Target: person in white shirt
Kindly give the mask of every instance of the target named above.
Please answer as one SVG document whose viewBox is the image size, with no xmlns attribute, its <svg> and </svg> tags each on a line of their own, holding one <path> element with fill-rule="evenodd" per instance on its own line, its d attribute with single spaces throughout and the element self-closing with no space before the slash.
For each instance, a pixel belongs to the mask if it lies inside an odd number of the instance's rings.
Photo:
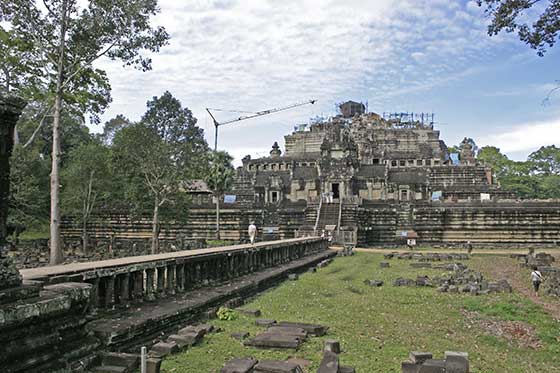
<svg viewBox="0 0 560 373">
<path fill-rule="evenodd" d="M 543 277 L 540 271 L 538 271 L 536 265 L 535 267 L 534 265 L 533 270 L 531 273 L 531 278 L 536 296 L 538 296 L 539 287 L 543 280 Z"/>
<path fill-rule="evenodd" d="M 257 228 L 254 223 L 252 221 L 248 228 L 248 234 L 250 239 L 250 243 L 253 244 L 254 244 L 255 239 L 257 232 Z"/>
</svg>

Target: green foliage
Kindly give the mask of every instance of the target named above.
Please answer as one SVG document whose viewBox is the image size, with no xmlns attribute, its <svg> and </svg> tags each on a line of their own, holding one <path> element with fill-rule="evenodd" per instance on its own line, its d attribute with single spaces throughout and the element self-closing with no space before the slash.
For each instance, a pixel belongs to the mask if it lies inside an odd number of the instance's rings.
<svg viewBox="0 0 560 373">
<path fill-rule="evenodd" d="M 237 312 L 232 309 L 225 307 L 220 307 L 216 313 L 217 316 L 219 320 L 231 321 L 236 319 L 237 317 Z"/>
<path fill-rule="evenodd" d="M 9 213 L 9 223 L 14 224 L 22 224 L 29 230 L 42 225 L 48 219 L 49 203 L 48 182 L 50 165 L 49 160 L 36 151 L 29 151 L 20 146 L 15 146 L 11 161 Z"/>
<path fill-rule="evenodd" d="M 208 186 L 216 195 L 221 196 L 224 191 L 228 190 L 231 186 L 235 172 L 232 163 L 233 158 L 228 153 L 221 151 L 211 153 L 208 169 L 205 175 L 205 181 L 207 182 Z"/>
<path fill-rule="evenodd" d="M 521 198 L 528 199 L 535 198 L 539 199 L 560 198 L 560 149 L 552 145 L 550 146 L 542 147 L 528 156 L 527 161 L 521 162 L 511 160 L 501 153 L 499 149 L 495 147 L 489 146 L 481 148 L 478 154 L 477 158 L 492 168 L 497 177 L 502 189 L 513 192 Z"/>
<path fill-rule="evenodd" d="M 65 168 L 62 174 L 62 205 L 64 213 L 80 217 L 82 221 L 87 219 L 97 206 L 108 200 L 111 189 L 111 176 L 109 167 L 110 157 L 109 149 L 100 144 L 92 141 L 91 143 L 82 145 L 74 149 L 69 153 Z"/>
<path fill-rule="evenodd" d="M 510 33 L 517 32 L 519 39 L 524 42 L 532 48 L 537 50 L 538 56 L 543 56 L 548 48 L 552 47 L 558 39 L 558 34 L 560 31 L 560 0 L 549 0 L 545 1 L 535 0 L 477 0 L 478 5 L 484 7 L 486 15 L 490 16 L 491 22 L 488 27 L 488 35 L 493 36 L 503 31 Z M 538 9 L 533 9 L 533 6 L 538 3 L 542 6 Z"/>
</svg>

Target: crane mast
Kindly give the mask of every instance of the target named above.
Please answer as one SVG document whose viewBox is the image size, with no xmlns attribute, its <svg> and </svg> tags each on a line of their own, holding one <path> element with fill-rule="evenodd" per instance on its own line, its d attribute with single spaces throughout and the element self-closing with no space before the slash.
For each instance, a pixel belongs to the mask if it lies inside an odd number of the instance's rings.
<svg viewBox="0 0 560 373">
<path fill-rule="evenodd" d="M 218 135 L 218 130 L 220 126 L 233 123 L 258 117 L 282 111 L 301 106 L 309 104 L 314 104 L 317 100 L 309 100 L 307 101 L 293 104 L 281 107 L 269 109 L 253 113 L 243 112 L 250 114 L 222 122 L 218 122 L 214 115 L 210 110 L 219 111 L 230 111 L 228 110 L 218 109 L 214 109 L 206 108 L 206 110 L 212 119 L 215 127 L 214 148 L 214 152 L 217 153 Z M 216 211 L 216 238 L 220 240 L 220 219 L 219 196 L 215 195 Z"/>
</svg>

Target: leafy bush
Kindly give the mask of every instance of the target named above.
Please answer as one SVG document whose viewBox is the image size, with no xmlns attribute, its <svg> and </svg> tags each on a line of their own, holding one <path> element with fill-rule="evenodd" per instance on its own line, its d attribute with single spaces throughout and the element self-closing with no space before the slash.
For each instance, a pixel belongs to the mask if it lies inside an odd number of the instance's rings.
<svg viewBox="0 0 560 373">
<path fill-rule="evenodd" d="M 233 320 L 237 318 L 237 314 L 236 311 L 226 307 L 220 307 L 217 312 L 216 314 L 217 314 L 218 319 L 223 320 L 229 321 Z"/>
</svg>

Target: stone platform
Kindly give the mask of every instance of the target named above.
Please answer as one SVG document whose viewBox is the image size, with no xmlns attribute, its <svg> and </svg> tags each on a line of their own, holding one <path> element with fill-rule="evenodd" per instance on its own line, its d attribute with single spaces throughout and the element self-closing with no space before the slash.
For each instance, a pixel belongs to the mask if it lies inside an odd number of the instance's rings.
<svg viewBox="0 0 560 373">
<path fill-rule="evenodd" d="M 105 316 L 90 323 L 88 327 L 110 350 L 131 350 L 166 333 L 172 333 L 182 324 L 199 317 L 208 309 L 222 305 L 230 299 L 239 297 L 244 298 L 255 294 L 287 278 L 288 274 L 304 270 L 308 267 L 326 259 L 336 256 L 336 251 L 327 250 L 316 254 L 304 257 L 268 270 L 239 277 L 227 283 L 209 288 L 203 288 L 160 299 L 156 302 L 146 302 L 134 305 L 127 311 Z"/>
</svg>

